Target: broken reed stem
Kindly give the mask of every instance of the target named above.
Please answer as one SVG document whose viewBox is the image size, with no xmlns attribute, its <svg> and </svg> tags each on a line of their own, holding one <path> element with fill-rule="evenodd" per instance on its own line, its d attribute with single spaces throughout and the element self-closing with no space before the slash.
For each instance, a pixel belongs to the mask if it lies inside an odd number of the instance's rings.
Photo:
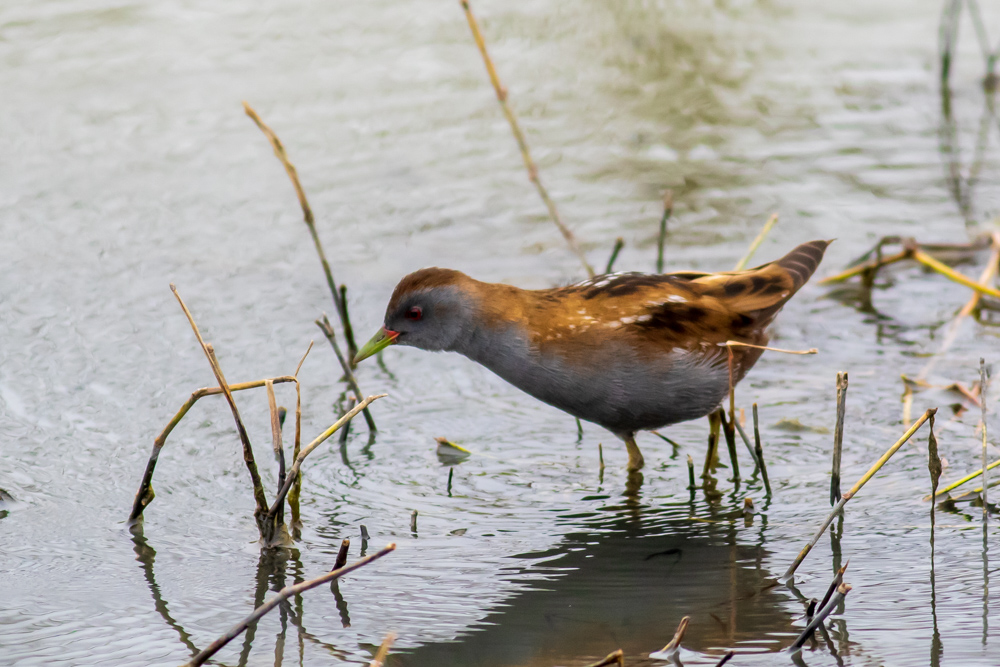
<svg viewBox="0 0 1000 667">
<path fill-rule="evenodd" d="M 621 237 L 617 237 L 610 256 L 606 266 L 605 273 L 608 274 L 612 273 L 614 264 L 618 257 L 618 256 L 624 245 L 624 239 Z"/>
<path fill-rule="evenodd" d="M 500 81 L 493 63 L 488 53 L 484 38 L 467 0 L 459 0 L 463 9 L 475 41 L 482 57 L 499 103 L 511 129 L 518 146 L 530 180 L 535 186 L 548 211 L 551 218 L 558 228 L 570 249 L 579 259 L 590 277 L 596 276 L 594 270 L 579 247 L 571 230 L 564 224 L 556 207 L 539 177 L 537 166 L 531 156 L 526 140 L 517 120 L 507 101 L 508 93 Z"/>
<path fill-rule="evenodd" d="M 586 666 L 587 667 L 605 667 L 609 665 L 616 664 L 620 667 L 624 667 L 624 654 L 622 649 L 618 649 L 599 661 Z"/>
<path fill-rule="evenodd" d="M 693 497 L 693 491 L 697 488 L 695 480 L 694 463 L 693 459 L 691 455 L 687 455 L 687 463 L 689 479 L 689 485 L 688 489 L 692 491 L 692 499 Z"/>
<path fill-rule="evenodd" d="M 289 471 L 284 484 L 279 491 L 272 506 L 267 512 L 267 517 L 272 518 L 276 514 L 290 488 L 299 476 L 302 463 L 306 457 L 335 432 L 342 427 L 372 402 L 388 395 L 380 394 L 369 396 L 348 412 L 301 450 L 292 465 Z"/>
<path fill-rule="evenodd" d="M 384 639 L 372 661 L 370 662 L 369 667 L 383 667 L 385 661 L 387 657 L 388 653 L 396 638 L 396 634 L 392 632 L 389 632 Z"/>
<path fill-rule="evenodd" d="M 277 485 L 279 488 L 284 485 L 286 472 L 285 459 L 282 441 L 282 427 L 273 387 L 273 381 L 267 381 L 266 385 L 269 407 L 272 435 L 272 441 L 275 458 L 278 464 L 278 472 Z M 277 523 L 281 524 L 284 523 L 284 510 L 283 505 L 276 516 Z"/>
<path fill-rule="evenodd" d="M 282 143 L 272 129 L 264 123 L 258 114 L 245 100 L 243 104 L 245 112 L 263 133 L 270 143 L 275 154 L 284 167 L 293 185 L 308 229 L 321 263 L 334 304 L 343 327 L 350 358 L 353 359 L 357 352 L 357 348 L 346 310 L 346 305 L 342 299 L 315 226 L 315 219 L 295 167 L 290 160 Z"/>
<path fill-rule="evenodd" d="M 154 445 L 132 507 L 128 521 L 129 525 L 136 521 L 155 496 L 152 486 L 152 479 L 159 454 L 171 432 L 184 417 L 199 399 L 206 396 L 223 394 L 222 387 L 199 388 L 192 393 L 188 401 L 184 403 L 154 441 Z M 233 384 L 228 387 L 233 392 L 262 387 L 269 381 L 275 384 L 294 382 L 298 388 L 298 380 L 293 376 L 282 376 L 263 380 Z"/>
<path fill-rule="evenodd" d="M 988 504 L 987 500 L 988 486 L 987 443 L 987 403 L 986 399 L 987 379 L 987 374 L 984 358 L 980 358 L 980 393 L 982 436 L 982 467 L 983 473 L 982 490 L 983 518 L 984 526 L 988 519 Z"/>
<path fill-rule="evenodd" d="M 791 580 L 796 570 L 826 530 L 834 518 L 843 508 L 846 504 L 881 468 L 892 456 L 932 415 L 936 414 L 937 408 L 931 408 L 926 411 L 904 434 L 898 441 L 887 450 L 855 484 L 848 492 L 843 495 L 826 518 L 819 529 L 803 549 L 798 554 L 781 579 L 786 582 Z"/>
<path fill-rule="evenodd" d="M 733 650 L 729 650 L 716 664 L 715 667 L 723 667 L 728 661 L 734 657 L 735 653 Z"/>
<path fill-rule="evenodd" d="M 658 239 L 656 273 L 663 273 L 664 267 L 664 252 L 665 244 L 668 228 L 668 221 L 672 215 L 673 201 L 673 195 L 672 190 L 667 190 L 664 194 L 663 200 L 664 208 L 663 214 L 661 218 Z"/>
<path fill-rule="evenodd" d="M 193 317 L 174 284 L 170 284 L 170 288 L 178 301 L 188 320 L 199 343 L 209 362 L 218 383 L 231 409 L 243 448 L 244 460 L 251 478 L 256 508 L 255 516 L 262 539 L 266 542 L 270 541 L 270 536 L 261 521 L 267 510 L 267 502 L 260 476 L 254 458 L 252 446 L 229 387 L 226 381 L 212 346 L 204 341 Z"/>
<path fill-rule="evenodd" d="M 841 496 L 841 481 L 840 477 L 843 439 L 844 424 L 846 409 L 846 397 L 848 385 L 848 372 L 837 373 L 836 387 L 837 391 L 837 413 L 834 437 L 833 459 L 831 477 L 830 504 L 835 505 Z"/>
<path fill-rule="evenodd" d="M 843 577 L 849 565 L 850 560 L 837 570 L 837 572 L 827 591 L 821 601 L 819 602 L 818 607 L 820 609 L 824 608 L 828 601 L 843 582 Z"/>
<path fill-rule="evenodd" d="M 244 632 L 249 627 L 285 600 L 297 595 L 363 567 L 395 550 L 396 546 L 393 542 L 381 550 L 348 566 L 336 569 L 321 576 L 292 586 L 286 586 L 252 613 L 207 647 L 188 662 L 183 667 L 197 667 L 203 664 L 217 652 L 232 640 Z"/>
<path fill-rule="evenodd" d="M 736 264 L 734 271 L 742 271 L 746 266 L 761 244 L 778 220 L 778 213 L 773 213 L 768 219 L 759 233 L 753 241 L 744 257 Z"/>
<path fill-rule="evenodd" d="M 983 474 L 983 470 L 981 467 L 980 469 L 948 485 L 936 492 L 935 497 L 940 497 L 950 492 L 950 491 Z M 987 466 L 988 471 L 1000 466 L 1000 458 Z M 929 500 L 933 497 L 930 495 L 923 497 L 923 500 Z"/>
<path fill-rule="evenodd" d="M 332 570 L 336 570 L 342 568 L 346 563 L 348 557 L 350 544 L 350 540 L 346 538 L 343 539 L 335 561 L 335 564 Z"/>
<path fill-rule="evenodd" d="M 690 620 L 690 616 L 684 616 L 681 620 L 672 638 L 668 643 L 661 651 L 663 653 L 668 653 L 667 657 L 672 657 L 679 649 Z"/>
<path fill-rule="evenodd" d="M 316 325 L 321 329 L 330 343 L 341 366 L 348 384 L 359 398 L 364 395 L 360 388 L 348 362 L 344 357 L 337 344 L 335 332 L 326 315 L 324 314 L 322 320 L 315 320 Z M 367 407 L 364 411 L 364 417 L 370 431 L 377 431 L 373 418 Z"/>
<path fill-rule="evenodd" d="M 808 638 L 825 620 L 832 612 L 846 597 L 852 587 L 844 583 L 840 583 L 835 592 L 826 605 L 824 605 L 789 649 L 792 651 L 796 651 L 800 649 Z"/>
<path fill-rule="evenodd" d="M 764 458 L 759 430 L 758 415 L 758 408 L 755 402 L 752 407 L 755 448 L 757 457 L 766 491 L 766 496 L 771 498 L 772 492 L 767 472 Z"/>
</svg>

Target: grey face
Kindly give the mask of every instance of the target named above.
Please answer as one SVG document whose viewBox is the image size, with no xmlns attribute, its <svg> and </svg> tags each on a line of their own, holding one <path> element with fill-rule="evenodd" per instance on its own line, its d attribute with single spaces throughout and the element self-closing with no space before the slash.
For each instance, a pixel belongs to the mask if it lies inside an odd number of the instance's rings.
<svg viewBox="0 0 1000 667">
<path fill-rule="evenodd" d="M 396 343 L 431 351 L 453 350 L 460 341 L 472 334 L 472 319 L 471 306 L 462 292 L 455 287 L 436 287 L 408 294 L 397 303 L 391 301 L 385 315 L 385 329 L 399 333 Z"/>
</svg>

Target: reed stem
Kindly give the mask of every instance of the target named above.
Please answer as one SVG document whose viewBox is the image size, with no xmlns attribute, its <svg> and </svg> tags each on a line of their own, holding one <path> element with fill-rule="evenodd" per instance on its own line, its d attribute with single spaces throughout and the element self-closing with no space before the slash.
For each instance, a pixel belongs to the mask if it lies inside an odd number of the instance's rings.
<svg viewBox="0 0 1000 667">
<path fill-rule="evenodd" d="M 848 501 L 879 471 L 898 449 L 909 440 L 912 436 L 932 415 L 936 414 L 937 408 L 931 408 L 926 411 L 904 434 L 898 441 L 887 450 L 855 484 L 849 491 L 842 496 L 811 539 L 798 555 L 781 578 L 784 581 L 790 581 L 799 566 L 818 541 L 832 521 L 842 510 Z"/>
<path fill-rule="evenodd" d="M 558 228 L 570 249 L 578 258 L 590 277 L 597 275 L 579 247 L 573 233 L 563 222 L 555 204 L 540 180 L 537 166 L 532 157 L 525 137 L 516 118 L 507 101 L 508 91 L 502 84 L 487 50 L 486 43 L 478 24 L 467 0 L 459 0 L 482 58 L 499 103 L 511 129 L 518 146 L 530 180 L 534 185 L 549 212 L 550 217 Z"/>
<path fill-rule="evenodd" d="M 364 395 L 359 386 L 350 365 L 341 352 L 337 343 L 335 332 L 326 315 L 324 314 L 322 320 L 315 320 L 315 324 L 320 328 L 330 343 L 340 364 L 349 385 L 355 394 L 359 398 Z M 374 432 L 378 430 L 370 412 L 367 408 L 363 411 L 365 420 L 370 431 Z"/>
<path fill-rule="evenodd" d="M 758 409 L 755 402 L 752 407 L 754 430 L 755 449 L 762 476 L 766 491 L 766 496 L 771 497 L 772 493 L 765 462 L 759 430 L 758 415 Z"/>
<path fill-rule="evenodd" d="M 753 241 L 748 249 L 747 253 L 743 256 L 735 266 L 734 271 L 743 271 L 761 244 L 778 220 L 778 213 L 775 213 L 770 216 L 757 236 Z"/>
<path fill-rule="evenodd" d="M 660 223 L 657 251 L 656 273 L 663 273 L 664 267 L 664 251 L 668 228 L 668 221 L 672 215 L 673 203 L 673 195 L 672 190 L 667 190 L 664 194 L 663 200 L 664 204 L 664 208 Z"/>
<path fill-rule="evenodd" d="M 203 664 L 223 647 L 246 630 L 250 626 L 284 601 L 301 594 L 326 582 L 334 580 L 369 564 L 395 550 L 396 546 L 393 542 L 383 549 L 348 566 L 336 569 L 321 576 L 292 586 L 286 586 L 252 613 L 212 643 L 188 662 L 183 667 L 197 667 Z"/>
<path fill-rule="evenodd" d="M 841 496 L 841 464 L 843 440 L 844 424 L 846 409 L 846 397 L 848 385 L 848 372 L 837 373 L 836 387 L 837 391 L 837 413 L 834 437 L 833 460 L 832 465 L 830 499 L 831 505 L 835 505 Z"/>
</svg>

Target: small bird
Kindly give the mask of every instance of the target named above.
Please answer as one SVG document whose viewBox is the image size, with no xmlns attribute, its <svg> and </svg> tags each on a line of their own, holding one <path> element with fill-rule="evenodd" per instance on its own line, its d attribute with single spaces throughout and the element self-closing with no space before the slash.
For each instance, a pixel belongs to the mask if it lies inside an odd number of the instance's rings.
<svg viewBox="0 0 1000 667">
<path fill-rule="evenodd" d="M 800 245 L 779 260 L 745 271 L 714 273 L 683 272 L 664 274 L 620 273 L 602 275 L 570 286 L 529 291 L 505 284 L 480 282 L 454 269 L 425 268 L 405 276 L 395 288 L 386 311 L 383 328 L 356 354 L 356 363 L 395 343 L 432 351 L 455 351 L 482 365 L 525 392 L 576 417 L 603 426 L 625 441 L 629 456 L 628 470 L 639 470 L 644 460 L 634 438 L 635 433 L 705 416 L 716 409 L 729 391 L 728 340 L 759 347 L 733 346 L 733 383 L 740 381 L 761 355 L 768 340 L 765 330 L 785 303 L 805 284 L 817 268 L 830 241 L 817 240 Z"/>
</svg>

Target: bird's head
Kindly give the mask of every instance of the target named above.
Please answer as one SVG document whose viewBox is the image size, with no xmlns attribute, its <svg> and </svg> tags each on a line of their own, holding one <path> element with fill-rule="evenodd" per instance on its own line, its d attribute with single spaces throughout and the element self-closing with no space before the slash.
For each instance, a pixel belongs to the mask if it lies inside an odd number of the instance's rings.
<svg viewBox="0 0 1000 667">
<path fill-rule="evenodd" d="M 450 350 L 455 348 L 456 343 L 470 334 L 474 320 L 474 281 L 463 273 L 449 269 L 425 268 L 404 277 L 396 287 L 387 307 L 383 327 L 359 351 L 355 358 L 355 363 L 373 355 L 392 344 L 407 345 L 430 351 Z"/>
</svg>

